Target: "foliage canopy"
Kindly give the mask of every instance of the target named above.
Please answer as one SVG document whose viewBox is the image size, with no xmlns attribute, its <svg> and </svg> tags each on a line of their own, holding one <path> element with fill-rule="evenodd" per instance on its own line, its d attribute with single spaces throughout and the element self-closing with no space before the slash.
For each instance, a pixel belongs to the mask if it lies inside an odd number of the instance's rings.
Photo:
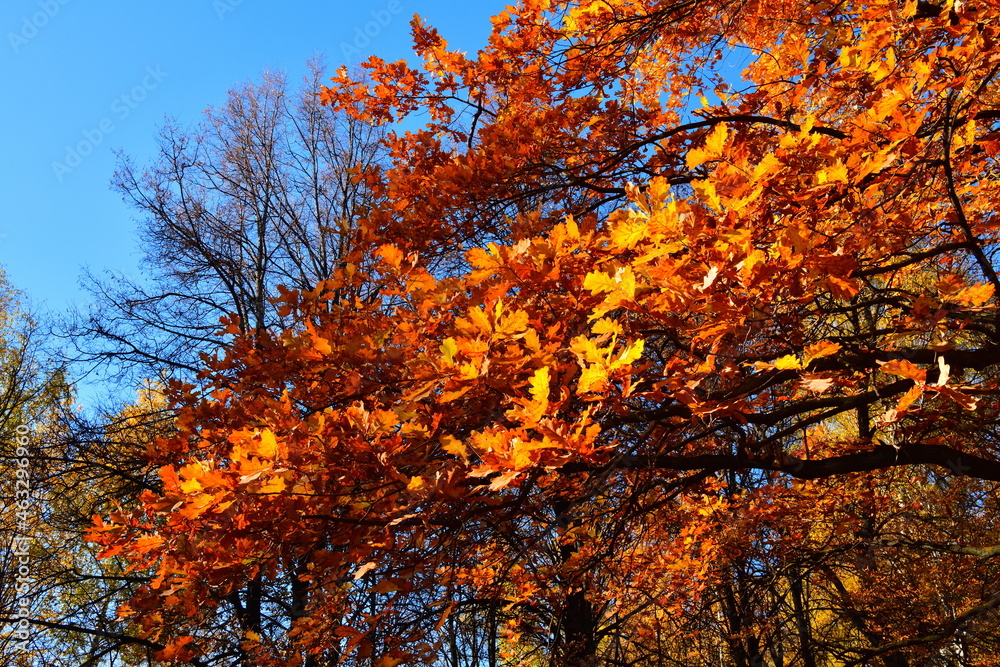
<svg viewBox="0 0 1000 667">
<path fill-rule="evenodd" d="M 142 495 L 142 509 L 97 518 L 91 538 L 156 576 L 123 611 L 148 637 L 172 639 L 161 659 L 316 665 L 347 661 L 390 667 L 403 662 L 613 664 L 997 664 L 997 430 L 1000 347 L 997 300 L 1000 7 L 990 2 L 796 1 L 526 0 L 494 17 L 490 43 L 473 58 L 451 50 L 435 31 L 415 18 L 412 36 L 421 67 L 370 59 L 364 81 L 341 72 L 322 93 L 325 102 L 368 122 L 395 123 L 417 113 L 428 122 L 420 130 L 387 134 L 391 163 L 358 166 L 353 176 L 375 194 L 342 266 L 311 289 L 285 290 L 279 300 L 285 330 L 251 329 L 232 317 L 225 324 L 234 341 L 192 384 L 174 384 L 178 431 L 154 453 L 163 488 Z M 233 604 L 240 622 L 229 637 L 199 629 L 206 616 Z M 236 659 L 218 653 L 224 643 L 240 645 Z"/>
</svg>

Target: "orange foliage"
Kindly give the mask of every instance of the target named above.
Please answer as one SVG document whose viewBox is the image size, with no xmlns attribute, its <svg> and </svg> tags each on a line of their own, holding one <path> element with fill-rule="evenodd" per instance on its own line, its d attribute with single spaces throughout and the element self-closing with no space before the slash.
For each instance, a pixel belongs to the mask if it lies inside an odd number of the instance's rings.
<svg viewBox="0 0 1000 667">
<path fill-rule="evenodd" d="M 393 203 L 370 213 L 348 266 L 310 293 L 287 292 L 282 299 L 297 328 L 239 337 L 193 386 L 174 386 L 180 434 L 160 444 L 162 492 L 144 496 L 145 512 L 98 521 L 91 537 L 157 575 L 126 610 L 147 634 L 191 627 L 240 587 L 289 572 L 309 589 L 305 613 L 294 615 L 285 636 L 262 641 L 255 626 L 242 646 L 261 664 L 286 664 L 337 645 L 337 656 L 377 656 L 385 664 L 433 658 L 435 633 L 462 600 L 495 600 L 511 616 L 506 646 L 544 646 L 536 637 L 555 631 L 551 656 L 570 662 L 613 650 L 637 663 L 651 655 L 651 638 L 731 584 L 737 563 L 772 562 L 781 571 L 819 549 L 842 555 L 856 548 L 864 520 L 892 529 L 896 546 L 988 541 L 993 519 L 978 515 L 966 534 L 942 536 L 903 520 L 914 495 L 938 498 L 928 480 L 955 473 L 998 482 L 996 375 L 1000 346 L 996 323 L 997 143 L 1000 8 L 993 2 L 955 3 L 934 12 L 918 1 L 704 3 L 527 0 L 495 17 L 489 45 L 474 58 L 450 50 L 437 32 L 415 19 L 414 45 L 423 67 L 369 60 L 367 85 L 340 74 L 322 95 L 328 103 L 386 123 L 420 112 L 430 119 L 421 130 L 391 136 L 392 165 L 357 173 Z M 989 576 L 978 560 L 965 561 L 949 621 L 916 571 L 909 592 L 922 618 L 898 616 L 878 605 L 899 582 L 869 568 L 864 576 L 814 569 L 833 598 L 853 589 L 858 607 L 879 608 L 845 654 L 857 660 L 938 646 L 999 602 L 975 587 Z M 615 621 L 634 632 L 628 647 L 600 629 Z M 735 631 L 727 648 L 736 660 L 756 650 Z M 728 63 L 749 61 L 738 84 Z M 362 592 L 377 595 L 378 604 L 361 609 Z"/>
</svg>

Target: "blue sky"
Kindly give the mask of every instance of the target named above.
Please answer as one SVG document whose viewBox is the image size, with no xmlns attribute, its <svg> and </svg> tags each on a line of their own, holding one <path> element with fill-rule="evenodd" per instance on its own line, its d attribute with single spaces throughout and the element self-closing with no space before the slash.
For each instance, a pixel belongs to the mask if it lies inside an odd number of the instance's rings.
<svg viewBox="0 0 1000 667">
<path fill-rule="evenodd" d="M 285 70 L 293 83 L 299 81 L 312 54 L 323 53 L 331 71 L 341 63 L 358 62 L 372 53 L 391 60 L 410 56 L 409 21 L 416 12 L 437 28 L 453 47 L 473 52 L 483 45 L 490 29 L 489 17 L 507 4 L 502 2 L 453 2 L 445 0 L 294 0 L 279 3 L 260 0 L 188 0 L 124 2 L 88 2 L 84 0 L 5 0 L 0 7 L 0 62 L 5 100 L 0 107 L 0 126 L 5 127 L 0 177 L 0 261 L 14 286 L 24 291 L 39 311 L 60 312 L 87 299 L 77 286 L 83 265 L 97 273 L 107 269 L 134 274 L 140 254 L 133 235 L 135 214 L 108 188 L 115 166 L 114 150 L 123 150 L 144 165 L 153 153 L 155 130 L 167 116 L 194 124 L 207 106 L 223 103 L 227 89 L 258 76 L 266 68 Z"/>
</svg>

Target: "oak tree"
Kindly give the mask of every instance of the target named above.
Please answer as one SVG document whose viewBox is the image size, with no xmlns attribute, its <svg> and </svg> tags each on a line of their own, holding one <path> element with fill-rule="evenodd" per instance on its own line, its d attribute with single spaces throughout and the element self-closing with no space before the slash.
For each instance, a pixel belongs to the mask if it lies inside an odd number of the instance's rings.
<svg viewBox="0 0 1000 667">
<path fill-rule="evenodd" d="M 998 414 L 997 135 L 1000 8 L 989 2 L 778 2 L 526 0 L 494 17 L 490 43 L 474 57 L 451 50 L 438 33 L 415 18 L 412 35 L 421 66 L 369 59 L 362 81 L 342 71 L 322 94 L 328 104 L 366 122 L 403 123 L 386 137 L 392 163 L 355 167 L 353 177 L 386 202 L 368 211 L 333 276 L 304 290 L 288 284 L 278 300 L 284 331 L 249 326 L 243 313 L 224 322 L 233 344 L 190 382 L 172 384 L 178 430 L 153 455 L 163 489 L 143 494 L 141 509 L 97 517 L 90 537 L 154 577 L 121 612 L 145 635 L 166 642 L 163 660 L 226 659 L 202 624 L 228 597 L 255 581 L 271 582 L 272 597 L 238 627 L 246 664 L 414 663 L 708 664 L 997 664 L 996 505 Z M 448 632 L 472 618 L 485 635 Z M 428 120 L 419 130 L 403 129 L 415 113 Z"/>
</svg>

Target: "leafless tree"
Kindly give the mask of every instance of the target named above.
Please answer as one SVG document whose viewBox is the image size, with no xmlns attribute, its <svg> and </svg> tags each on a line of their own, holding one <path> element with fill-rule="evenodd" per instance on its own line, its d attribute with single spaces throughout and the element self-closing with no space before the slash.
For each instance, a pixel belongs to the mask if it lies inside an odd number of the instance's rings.
<svg viewBox="0 0 1000 667">
<path fill-rule="evenodd" d="M 326 78 L 322 64 L 314 59 L 301 89 L 290 96 L 284 75 L 266 71 L 258 83 L 248 82 L 230 91 L 225 105 L 207 110 L 203 121 L 193 130 L 184 129 L 174 120 L 160 128 L 158 155 L 145 170 L 123 156 L 112 185 L 139 213 L 139 237 L 144 255 L 142 279 L 136 280 L 119 275 L 87 276 L 84 282 L 94 296 L 94 307 L 69 327 L 79 361 L 100 363 L 120 377 L 126 371 L 130 380 L 196 370 L 200 353 L 211 352 L 220 342 L 216 334 L 221 316 L 236 314 L 244 331 L 281 328 L 282 321 L 271 302 L 280 284 L 293 289 L 308 289 L 330 276 L 341 261 L 358 220 L 375 202 L 369 187 L 351 175 L 384 159 L 381 129 L 352 119 L 321 104 L 316 93 Z"/>
</svg>

